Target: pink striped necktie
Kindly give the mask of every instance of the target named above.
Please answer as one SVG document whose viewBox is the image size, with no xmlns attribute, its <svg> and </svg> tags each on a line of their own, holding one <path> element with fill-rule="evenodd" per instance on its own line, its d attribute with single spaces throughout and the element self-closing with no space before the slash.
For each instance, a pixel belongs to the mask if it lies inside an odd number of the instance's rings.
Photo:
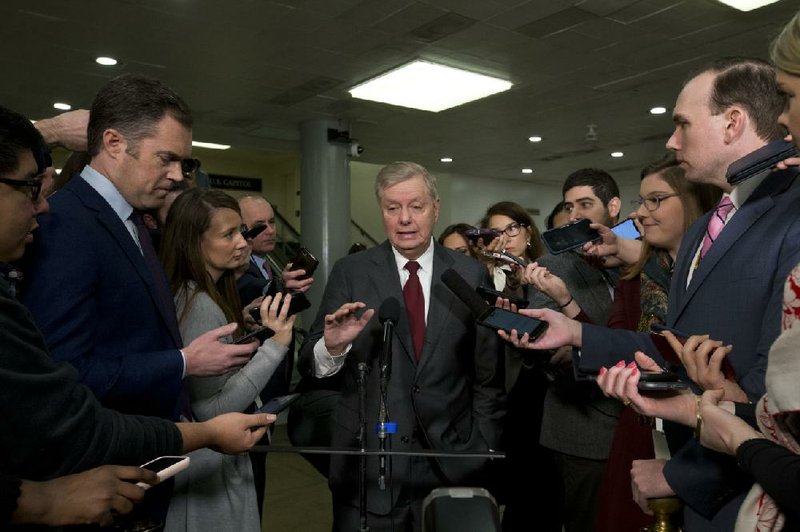
<svg viewBox="0 0 800 532">
<path fill-rule="evenodd" d="M 712 214 L 707 227 L 705 236 L 702 245 L 700 255 L 701 260 L 706 255 L 710 248 L 724 228 L 730 212 L 735 209 L 729 196 L 725 196 L 721 200 L 715 210 Z"/>
</svg>

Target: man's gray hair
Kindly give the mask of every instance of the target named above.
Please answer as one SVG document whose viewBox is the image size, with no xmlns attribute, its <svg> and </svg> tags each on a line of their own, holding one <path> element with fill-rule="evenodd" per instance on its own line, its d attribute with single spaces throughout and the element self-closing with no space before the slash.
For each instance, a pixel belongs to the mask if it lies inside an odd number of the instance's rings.
<svg viewBox="0 0 800 532">
<path fill-rule="evenodd" d="M 438 201 L 439 197 L 436 178 L 432 175 L 422 166 L 416 163 L 407 161 L 398 161 L 390 164 L 381 169 L 376 177 L 375 184 L 375 192 L 377 200 L 380 202 L 383 191 L 392 186 L 399 183 L 418 176 L 422 177 L 430 196 L 434 201 Z"/>
</svg>

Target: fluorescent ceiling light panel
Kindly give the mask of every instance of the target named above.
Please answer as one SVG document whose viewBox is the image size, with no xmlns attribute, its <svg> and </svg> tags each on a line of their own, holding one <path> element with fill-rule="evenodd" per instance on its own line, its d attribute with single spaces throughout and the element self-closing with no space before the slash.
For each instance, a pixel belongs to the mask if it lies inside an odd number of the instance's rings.
<svg viewBox="0 0 800 532">
<path fill-rule="evenodd" d="M 662 106 L 658 106 L 650 109 L 650 114 L 657 115 L 665 114 L 667 110 L 666 109 L 666 108 Z"/>
<path fill-rule="evenodd" d="M 101 65 L 106 66 L 113 66 L 117 64 L 117 60 L 113 58 L 101 56 L 96 58 L 96 62 Z"/>
<path fill-rule="evenodd" d="M 535 143 L 543 141 L 541 136 L 531 136 L 528 139 L 530 142 Z"/>
<path fill-rule="evenodd" d="M 440 162 L 447 163 L 453 162 L 453 159 L 450 157 L 442 157 L 440 160 Z"/>
<path fill-rule="evenodd" d="M 514 84 L 504 80 L 426 61 L 416 60 L 356 86 L 348 91 L 355 98 L 368 100 L 428 111 L 437 112 L 508 90 Z"/>
<path fill-rule="evenodd" d="M 718 0 L 722 3 L 729 6 L 741 11 L 749 11 L 754 10 L 773 3 L 777 2 L 779 0 Z"/>
<path fill-rule="evenodd" d="M 213 143 L 197 141 L 192 141 L 192 146 L 196 147 L 212 149 L 225 150 L 229 149 L 232 146 L 221 144 Z"/>
<path fill-rule="evenodd" d="M 529 168 L 524 168 L 521 170 L 523 174 L 531 174 L 533 173 L 533 169 Z"/>
<path fill-rule="evenodd" d="M 66 103 L 58 102 L 53 104 L 54 109 L 62 110 L 66 111 L 71 110 L 71 105 Z"/>
</svg>

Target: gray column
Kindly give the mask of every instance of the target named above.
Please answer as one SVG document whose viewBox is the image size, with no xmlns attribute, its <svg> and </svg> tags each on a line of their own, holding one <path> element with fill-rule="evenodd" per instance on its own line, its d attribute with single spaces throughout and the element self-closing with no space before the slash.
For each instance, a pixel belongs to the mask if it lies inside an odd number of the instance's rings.
<svg viewBox="0 0 800 532">
<path fill-rule="evenodd" d="M 315 282 L 308 294 L 314 314 L 319 307 L 325 285 L 334 262 L 346 254 L 350 244 L 350 170 L 346 144 L 328 141 L 328 129 L 347 129 L 340 121 L 320 119 L 303 122 L 300 127 L 301 137 L 301 241 L 319 260 L 320 264 L 314 276 Z M 306 316 L 308 326 L 314 316 Z"/>
</svg>

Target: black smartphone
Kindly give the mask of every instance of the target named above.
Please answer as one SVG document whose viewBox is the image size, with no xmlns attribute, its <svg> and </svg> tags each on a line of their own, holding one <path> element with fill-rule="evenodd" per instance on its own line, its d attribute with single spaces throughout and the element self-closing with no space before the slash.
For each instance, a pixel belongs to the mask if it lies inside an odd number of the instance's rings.
<svg viewBox="0 0 800 532">
<path fill-rule="evenodd" d="M 277 414 L 289 407 L 292 403 L 298 399 L 301 395 L 299 392 L 290 394 L 278 396 L 269 400 L 258 409 L 258 412 L 262 413 Z"/>
<path fill-rule="evenodd" d="M 634 240 L 642 237 L 633 219 L 628 218 L 624 221 L 610 228 L 612 232 L 613 232 L 618 236 L 629 239 Z"/>
<path fill-rule="evenodd" d="M 291 316 L 310 308 L 311 304 L 303 292 L 297 292 L 292 294 L 292 299 L 288 310 L 287 317 Z M 260 312 L 260 306 L 249 309 L 250 315 L 257 324 L 261 325 L 262 323 Z"/>
<path fill-rule="evenodd" d="M 159 483 L 173 476 L 179 472 L 185 470 L 189 465 L 190 461 L 190 457 L 186 456 L 161 456 L 142 465 L 139 467 L 155 472 L 157 475 Z M 145 489 L 149 489 L 152 485 L 140 481 L 137 485 Z"/>
<path fill-rule="evenodd" d="M 255 340 L 262 342 L 268 339 L 274 335 L 274 331 L 267 327 L 261 327 L 239 338 L 234 341 L 235 344 L 246 344 L 251 342 Z"/>
<path fill-rule="evenodd" d="M 798 152 L 795 144 L 791 142 L 787 142 L 781 139 L 770 143 L 733 162 L 728 168 L 726 174 L 726 178 L 729 184 L 735 185 L 772 167 L 779 162 L 793 156 L 797 155 Z"/>
<path fill-rule="evenodd" d="M 528 333 L 530 340 L 534 340 L 544 333 L 548 326 L 546 322 L 527 316 L 496 307 L 489 307 L 477 320 L 478 324 L 497 330 L 502 330 L 510 334 L 512 330 L 516 330 L 520 338 L 523 334 Z"/>
<path fill-rule="evenodd" d="M 680 381 L 644 381 L 640 380 L 637 386 L 638 390 L 642 392 L 671 392 L 685 390 L 690 387 L 685 383 Z"/>
<path fill-rule="evenodd" d="M 588 219 L 581 219 L 556 228 L 542 232 L 542 238 L 549 251 L 553 254 L 559 254 L 574 249 L 582 247 L 585 243 L 597 240 L 600 236 L 597 230 L 590 228 L 591 221 Z"/>
<path fill-rule="evenodd" d="M 242 236 L 247 240 L 251 240 L 260 234 L 267 228 L 267 224 L 256 224 L 251 228 L 247 229 L 242 232 Z"/>
<path fill-rule="evenodd" d="M 301 269 L 306 271 L 298 280 L 302 280 L 307 279 L 312 276 L 319 263 L 319 262 L 305 247 L 301 247 L 297 255 L 290 261 L 292 265 L 290 271 L 300 270 Z"/>
<path fill-rule="evenodd" d="M 483 286 L 479 286 L 476 290 L 479 295 L 490 305 L 494 306 L 498 297 L 507 299 L 518 308 L 527 308 L 529 301 L 523 298 L 509 295 L 497 290 Z"/>
<path fill-rule="evenodd" d="M 467 238 L 475 242 L 482 238 L 484 243 L 484 244 L 488 244 L 491 240 L 500 236 L 501 232 L 491 228 L 473 228 L 465 230 L 464 234 Z"/>
<path fill-rule="evenodd" d="M 640 382 L 672 382 L 680 380 L 680 376 L 676 373 L 671 371 L 662 371 L 658 372 L 646 371 L 642 371 L 640 375 Z"/>
</svg>

